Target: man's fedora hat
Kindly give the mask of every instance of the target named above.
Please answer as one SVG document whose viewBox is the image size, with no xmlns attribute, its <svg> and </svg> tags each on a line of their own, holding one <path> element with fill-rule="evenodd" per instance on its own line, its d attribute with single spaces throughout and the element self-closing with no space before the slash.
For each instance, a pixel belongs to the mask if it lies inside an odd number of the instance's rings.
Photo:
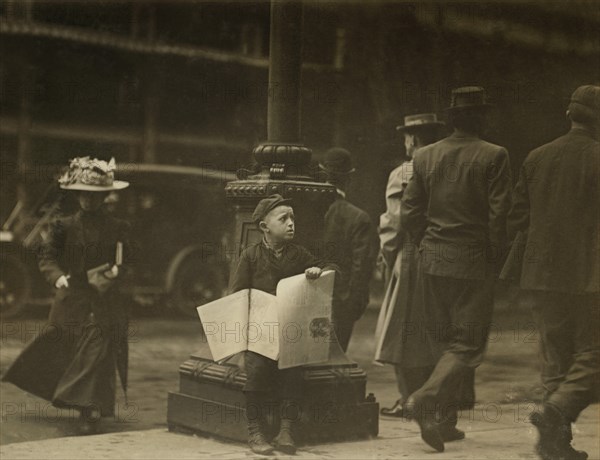
<svg viewBox="0 0 600 460">
<path fill-rule="evenodd" d="M 355 168 L 352 167 L 352 162 L 350 153 L 345 149 L 337 147 L 328 150 L 325 155 L 323 162 L 319 163 L 319 168 L 327 173 L 331 174 L 346 175 L 355 172 Z"/>
<path fill-rule="evenodd" d="M 254 222 L 258 223 L 266 217 L 268 213 L 277 207 L 283 205 L 289 205 L 292 200 L 283 198 L 280 194 L 273 194 L 268 197 L 261 200 L 257 205 L 253 213 L 252 218 Z"/>
<path fill-rule="evenodd" d="M 422 114 L 408 115 L 404 117 L 404 125 L 400 125 L 396 127 L 397 130 L 402 132 L 413 131 L 418 129 L 429 128 L 439 128 L 445 125 L 442 121 L 438 121 L 436 113 L 424 113 Z"/>
<path fill-rule="evenodd" d="M 129 182 L 124 181 L 114 180 L 114 172 L 116 165 L 114 158 L 107 162 L 103 160 L 92 159 L 88 156 L 71 159 L 68 169 L 58 180 L 61 189 L 69 190 L 84 191 L 105 192 L 124 189 L 129 186 Z"/>
<path fill-rule="evenodd" d="M 475 86 L 467 86 L 458 88 L 452 90 L 451 97 L 451 105 L 445 110 L 452 112 L 452 111 L 473 110 L 481 110 L 490 108 L 492 106 L 487 101 L 485 90 L 483 87 Z"/>
<path fill-rule="evenodd" d="M 579 119 L 584 119 L 600 120 L 600 86 L 589 85 L 585 85 L 577 88 L 571 96 L 568 108 L 571 118 L 575 119 L 575 121 L 579 121 Z"/>
</svg>

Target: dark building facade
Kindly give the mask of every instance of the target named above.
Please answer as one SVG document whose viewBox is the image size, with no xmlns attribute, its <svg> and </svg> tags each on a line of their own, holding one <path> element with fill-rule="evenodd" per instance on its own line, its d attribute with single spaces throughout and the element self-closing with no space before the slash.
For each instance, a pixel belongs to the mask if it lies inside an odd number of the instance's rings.
<svg viewBox="0 0 600 460">
<path fill-rule="evenodd" d="M 266 138 L 266 110 L 268 97 L 289 97 L 284 87 L 268 87 L 269 4 L 265 2 L 145 1 L 73 2 L 6 0 L 0 4 L 0 149 L 3 166 L 2 218 L 16 198 L 16 183 L 25 181 L 25 196 L 46 179 L 44 165 L 65 164 L 66 159 L 86 153 L 104 158 L 115 156 L 117 161 L 175 164 L 233 170 L 250 164 L 252 147 Z M 332 145 L 344 146 L 353 153 L 358 170 L 350 194 L 355 202 L 376 217 L 382 210 L 385 179 L 402 155 L 402 143 L 394 129 L 405 114 L 423 111 L 443 111 L 453 87 L 470 84 L 484 85 L 497 109 L 487 138 L 508 148 L 515 168 L 530 149 L 565 131 L 566 98 L 577 85 L 599 81 L 600 16 L 593 2 L 462 2 L 345 2 L 305 2 L 302 134 L 304 143 L 318 156 Z"/>
</svg>

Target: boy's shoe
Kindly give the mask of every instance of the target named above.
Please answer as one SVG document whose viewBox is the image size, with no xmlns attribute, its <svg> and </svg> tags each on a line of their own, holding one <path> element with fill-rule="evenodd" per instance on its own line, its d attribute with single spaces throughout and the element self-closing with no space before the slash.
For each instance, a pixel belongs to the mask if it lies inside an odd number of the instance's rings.
<svg viewBox="0 0 600 460">
<path fill-rule="evenodd" d="M 248 421 L 248 444 L 253 453 L 264 455 L 269 455 L 273 453 L 274 449 L 272 445 L 268 443 L 264 434 L 261 426 L 258 421 Z"/>
<path fill-rule="evenodd" d="M 273 441 L 275 446 L 275 449 L 286 454 L 291 455 L 296 454 L 296 446 L 292 434 L 292 427 L 293 423 L 291 420 L 283 419 L 282 418 L 279 433 Z"/>
</svg>

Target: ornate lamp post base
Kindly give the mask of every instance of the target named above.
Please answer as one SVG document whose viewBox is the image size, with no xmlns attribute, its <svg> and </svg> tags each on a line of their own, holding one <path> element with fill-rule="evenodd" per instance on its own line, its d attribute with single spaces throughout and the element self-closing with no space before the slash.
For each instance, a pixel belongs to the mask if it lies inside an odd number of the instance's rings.
<svg viewBox="0 0 600 460">
<path fill-rule="evenodd" d="M 347 358 L 335 342 L 330 360 L 322 365 L 305 366 L 303 374 L 303 398 L 300 404 L 300 416 L 294 432 L 300 444 L 349 440 L 377 436 L 379 405 L 372 394 L 366 395 L 366 373 Z M 241 356 L 222 364 L 214 363 L 211 358 L 193 353 L 180 367 L 180 387 L 178 392 L 170 392 L 168 396 L 168 426 L 170 431 L 205 434 L 245 442 L 247 438 L 247 423 L 244 397 L 242 390 L 246 377 L 241 360 Z M 278 402 L 274 399 L 264 403 L 263 410 L 267 417 L 270 433 L 275 436 L 278 425 Z"/>
<path fill-rule="evenodd" d="M 314 181 L 308 174 L 311 153 L 309 149 L 299 144 L 302 2 L 295 0 L 276 0 L 271 5 L 271 27 L 269 84 L 293 89 L 291 98 L 270 97 L 268 107 L 268 142 L 256 147 L 253 152 L 261 170 L 256 175 L 228 183 L 225 192 L 234 203 L 236 211 L 236 255 L 249 244 L 259 241 L 262 236 L 250 216 L 260 199 L 275 193 L 291 199 L 296 214 L 297 242 L 313 252 L 318 257 L 323 257 L 322 235 L 325 213 L 336 197 L 335 189 L 332 185 Z M 337 341 L 330 344 L 330 359 L 326 363 L 303 367 L 303 398 L 300 402 L 301 416 L 296 426 L 297 442 L 331 441 L 376 436 L 378 432 L 378 404 L 372 394 L 366 395 L 366 373 L 344 355 Z M 245 414 L 245 398 L 242 391 L 246 378 L 241 354 L 222 364 L 214 363 L 210 357 L 197 352 L 180 366 L 180 391 L 169 393 L 167 418 L 169 429 L 207 434 L 243 441 L 247 440 L 247 422 Z M 276 401 L 266 401 L 264 409 L 273 428 L 278 426 Z M 237 255 L 231 263 L 233 272 L 238 261 Z"/>
</svg>

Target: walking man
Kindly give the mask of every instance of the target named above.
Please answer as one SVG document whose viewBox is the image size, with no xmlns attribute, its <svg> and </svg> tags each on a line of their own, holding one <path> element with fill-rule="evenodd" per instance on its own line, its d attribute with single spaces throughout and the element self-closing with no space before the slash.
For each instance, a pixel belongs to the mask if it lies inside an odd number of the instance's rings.
<svg viewBox="0 0 600 460">
<path fill-rule="evenodd" d="M 336 199 L 329 208 L 325 216 L 324 240 L 326 247 L 326 258 L 340 267 L 340 272 L 335 281 L 333 296 L 332 313 L 337 339 L 344 352 L 347 350 L 354 324 L 362 316 L 369 302 L 369 286 L 377 255 L 377 234 L 368 214 L 347 200 L 346 193 L 351 174 L 356 170 L 352 167 L 350 152 L 342 148 L 332 148 L 326 154 L 320 168 L 326 173 L 328 182 L 336 187 L 337 194 Z"/>
<path fill-rule="evenodd" d="M 600 372 L 600 345 L 598 332 L 600 328 L 598 297 L 600 290 L 600 216 L 599 212 L 600 194 L 599 180 L 600 174 L 600 87 L 588 85 L 577 88 L 572 95 L 566 114 L 572 126 L 568 133 L 532 151 L 525 160 L 514 193 L 513 204 L 509 218 L 509 238 L 520 232 L 526 242 L 520 279 L 521 288 L 530 290 L 534 317 L 539 330 L 542 361 L 542 382 L 546 392 L 542 409 L 531 414 L 531 422 L 538 428 L 539 440 L 536 449 L 542 459 L 584 460 L 588 455 L 571 447 L 571 425 L 589 404 L 597 401 Z"/>
<path fill-rule="evenodd" d="M 451 106 L 448 110 L 448 120 L 453 128 L 453 134 L 439 142 L 420 149 L 415 155 L 413 174 L 403 195 L 401 209 L 401 225 L 419 245 L 421 279 L 419 283 L 427 321 L 426 332 L 431 346 L 440 358 L 426 382 L 409 397 L 406 406 L 407 413 L 419 423 L 422 440 L 441 453 L 444 449 L 444 442 L 436 422 L 436 414 L 446 414 L 457 409 L 455 399 L 466 373 L 481 365 L 493 310 L 493 287 L 506 239 L 506 218 L 510 205 L 510 191 L 511 185 L 509 159 L 505 148 L 480 140 L 488 105 L 485 100 L 485 90 L 480 87 L 463 87 L 452 91 Z"/>
</svg>

